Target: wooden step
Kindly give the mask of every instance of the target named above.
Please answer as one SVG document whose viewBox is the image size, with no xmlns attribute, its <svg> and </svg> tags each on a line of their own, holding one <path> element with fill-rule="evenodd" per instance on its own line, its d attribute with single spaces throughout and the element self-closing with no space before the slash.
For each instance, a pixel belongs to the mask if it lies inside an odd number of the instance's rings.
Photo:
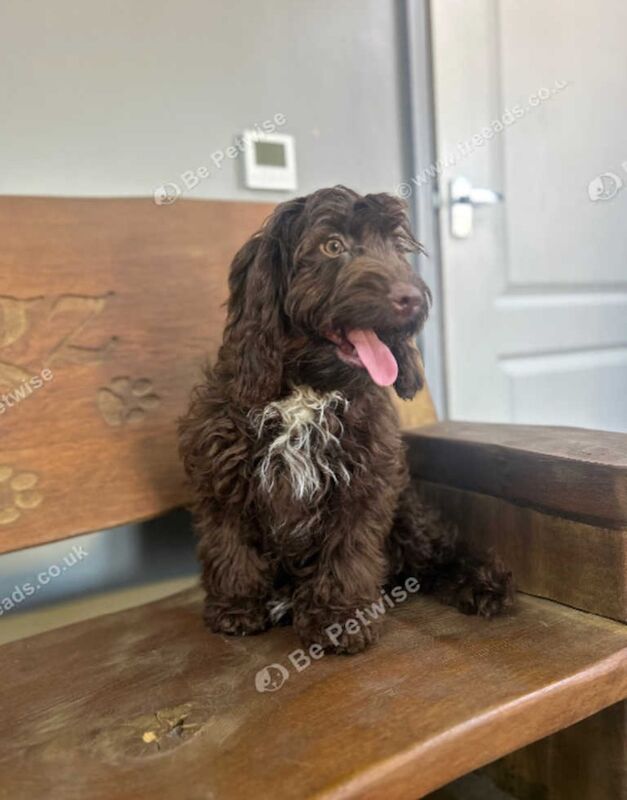
<svg viewBox="0 0 627 800">
<path fill-rule="evenodd" d="M 64 800 L 144 800 L 167 797 L 213 800 L 332 798 L 416 798 L 483 764 L 580 720 L 627 696 L 627 628 L 622 624 L 540 599 L 521 596 L 511 615 L 490 621 L 465 616 L 418 595 L 387 611 L 381 642 L 361 656 L 325 656 L 298 672 L 288 655 L 301 647 L 290 627 L 251 638 L 230 638 L 209 634 L 201 624 L 199 591 L 194 589 L 148 605 L 76 624 L 0 647 L 0 704 L 4 734 L 0 740 L 0 797 L 15 800 L 36 797 Z M 259 692 L 256 674 L 270 664 L 280 664 L 289 676 L 278 690 Z"/>
</svg>

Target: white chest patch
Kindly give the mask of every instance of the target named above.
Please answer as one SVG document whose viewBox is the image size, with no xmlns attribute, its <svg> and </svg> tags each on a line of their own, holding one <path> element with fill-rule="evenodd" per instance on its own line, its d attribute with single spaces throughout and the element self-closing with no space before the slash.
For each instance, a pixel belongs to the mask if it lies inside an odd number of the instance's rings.
<svg viewBox="0 0 627 800">
<path fill-rule="evenodd" d="M 251 412 L 250 420 L 260 440 L 268 430 L 272 429 L 274 437 L 268 444 L 257 472 L 261 487 L 270 494 L 281 476 L 287 477 L 294 498 L 303 501 L 312 499 L 340 482 L 350 483 L 350 474 L 345 466 L 341 442 L 343 428 L 341 417 L 348 406 L 348 401 L 340 391 L 318 394 L 308 386 L 297 386 L 287 398 L 269 404 L 262 410 Z"/>
</svg>

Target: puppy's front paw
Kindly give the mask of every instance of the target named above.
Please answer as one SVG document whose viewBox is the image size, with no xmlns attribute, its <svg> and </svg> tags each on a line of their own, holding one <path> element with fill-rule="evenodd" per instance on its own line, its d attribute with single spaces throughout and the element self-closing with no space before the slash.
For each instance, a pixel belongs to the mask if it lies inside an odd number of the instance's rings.
<svg viewBox="0 0 627 800">
<path fill-rule="evenodd" d="M 213 603 L 207 599 L 204 611 L 204 619 L 207 626 L 214 632 L 240 636 L 257 634 L 267 629 L 270 624 L 269 614 L 264 603 L 259 601 L 242 600 L 227 606 Z"/>
<path fill-rule="evenodd" d="M 368 619 L 363 614 L 357 615 L 355 610 L 338 613 L 321 613 L 320 608 L 313 611 L 306 611 L 295 612 L 293 626 L 306 647 L 316 644 L 323 648 L 325 652 L 339 654 L 355 654 L 361 652 L 378 640 L 380 623 L 376 620 Z"/>
</svg>

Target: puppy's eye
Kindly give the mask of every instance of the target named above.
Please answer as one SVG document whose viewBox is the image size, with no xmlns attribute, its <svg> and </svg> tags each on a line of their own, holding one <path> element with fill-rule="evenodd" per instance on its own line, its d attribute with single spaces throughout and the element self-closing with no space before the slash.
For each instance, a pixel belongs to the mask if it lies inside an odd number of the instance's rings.
<svg viewBox="0 0 627 800">
<path fill-rule="evenodd" d="M 345 252 L 346 248 L 342 240 L 338 237 L 332 236 L 321 245 L 322 252 L 329 257 L 333 258 L 338 256 Z"/>
</svg>

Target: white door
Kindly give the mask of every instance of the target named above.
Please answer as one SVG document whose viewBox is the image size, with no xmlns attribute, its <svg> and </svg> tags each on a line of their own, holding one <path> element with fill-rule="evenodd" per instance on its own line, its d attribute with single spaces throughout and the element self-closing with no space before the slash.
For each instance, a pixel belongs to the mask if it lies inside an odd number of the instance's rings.
<svg viewBox="0 0 627 800">
<path fill-rule="evenodd" d="M 431 0 L 436 139 L 441 206 L 439 216 L 448 412 L 455 419 L 583 426 L 627 431 L 627 1 L 611 0 Z M 451 228 L 450 184 L 462 175 L 474 188 L 501 191 L 506 199 L 499 205 L 454 204 L 457 234 Z"/>
</svg>

